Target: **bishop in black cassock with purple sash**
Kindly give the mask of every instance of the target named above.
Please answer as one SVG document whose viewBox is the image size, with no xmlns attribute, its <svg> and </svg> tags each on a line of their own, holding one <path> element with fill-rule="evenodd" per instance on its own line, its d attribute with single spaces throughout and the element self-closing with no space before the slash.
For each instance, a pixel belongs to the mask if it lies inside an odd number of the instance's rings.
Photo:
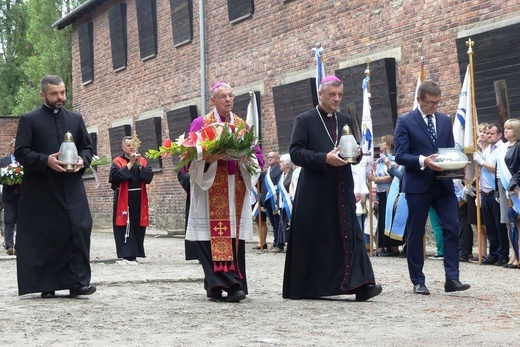
<svg viewBox="0 0 520 347">
<path fill-rule="evenodd" d="M 344 114 L 337 112 L 342 95 L 343 85 L 337 77 L 330 76 L 325 78 L 320 86 L 320 105 L 297 116 L 294 122 L 290 150 L 291 158 L 294 164 L 302 167 L 293 205 L 293 211 L 287 251 L 283 284 L 283 297 L 291 299 L 315 298 L 346 294 L 355 294 L 358 301 L 365 301 L 381 293 L 382 289 L 375 281 L 371 263 L 366 252 L 363 236 L 356 217 L 351 164 L 347 164 L 338 155 L 339 134 L 344 125 L 352 126 L 351 120 Z"/>
</svg>

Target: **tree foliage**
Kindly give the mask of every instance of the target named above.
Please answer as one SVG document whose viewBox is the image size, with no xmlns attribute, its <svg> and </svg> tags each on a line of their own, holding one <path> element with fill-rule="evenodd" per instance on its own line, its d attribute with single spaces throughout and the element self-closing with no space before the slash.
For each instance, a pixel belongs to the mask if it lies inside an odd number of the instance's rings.
<svg viewBox="0 0 520 347">
<path fill-rule="evenodd" d="M 4 50 L 5 54 L 0 71 L 0 114 L 22 114 L 40 105 L 41 101 L 39 94 L 39 82 L 42 76 L 51 74 L 60 76 L 69 90 L 72 84 L 71 39 L 71 26 L 59 31 L 51 25 L 86 0 L 0 0 L 0 14 L 2 18 L 0 24 L 0 32 L 2 44 L 6 42 Z M 69 105 L 73 94 L 68 92 Z M 8 65 L 8 53 L 11 57 Z M 13 55 L 17 59 L 12 59 Z"/>
<path fill-rule="evenodd" d="M 23 70 L 23 66 L 27 58 L 32 54 L 32 50 L 31 46 L 28 42 L 26 36 L 28 24 L 25 18 L 27 11 L 27 4 L 25 0 L 0 0 L 0 50 L 2 54 L 2 59 L 0 59 L 0 115 L 10 115 L 16 104 L 16 94 L 20 85 L 23 85 L 25 81 L 25 75 Z"/>
</svg>

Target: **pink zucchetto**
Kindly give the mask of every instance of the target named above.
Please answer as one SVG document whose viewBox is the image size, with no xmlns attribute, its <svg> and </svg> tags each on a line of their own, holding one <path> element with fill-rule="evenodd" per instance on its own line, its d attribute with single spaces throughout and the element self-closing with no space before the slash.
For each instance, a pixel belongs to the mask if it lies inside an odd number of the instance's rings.
<svg viewBox="0 0 520 347">
<path fill-rule="evenodd" d="M 329 82 L 338 82 L 342 83 L 342 81 L 337 77 L 333 75 L 328 75 L 330 76 L 327 76 L 322 80 L 320 84 L 323 84 Z"/>
<path fill-rule="evenodd" d="M 225 84 L 228 84 L 225 82 L 218 82 L 216 83 L 212 86 L 211 91 L 212 93 L 219 87 Z"/>
</svg>

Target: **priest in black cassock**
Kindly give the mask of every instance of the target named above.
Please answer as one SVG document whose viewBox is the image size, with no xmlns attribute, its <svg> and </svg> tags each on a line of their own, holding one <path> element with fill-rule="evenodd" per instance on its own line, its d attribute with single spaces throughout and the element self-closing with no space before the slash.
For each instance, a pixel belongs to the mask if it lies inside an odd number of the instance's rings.
<svg viewBox="0 0 520 347">
<path fill-rule="evenodd" d="M 90 139 L 83 120 L 80 114 L 63 108 L 66 101 L 66 90 L 62 79 L 57 76 L 44 76 L 41 81 L 42 106 L 21 116 L 16 137 L 15 157 L 24 168 L 24 177 L 20 192 L 17 225 L 17 268 L 19 295 L 41 292 L 42 298 L 51 298 L 55 296 L 55 291 L 68 289 L 71 296 L 94 294 L 96 286 L 90 285 L 91 273 L 89 254 L 92 219 L 82 178 L 85 168 L 89 166 L 93 153 Z M 79 155 L 72 169 L 67 170 L 65 162 L 58 159 L 60 146 L 67 131 L 72 134 Z"/>
<path fill-rule="evenodd" d="M 290 149 L 291 161 L 301 167 L 301 171 L 295 197 L 287 250 L 283 286 L 283 297 L 290 299 L 305 299 L 346 294 L 355 294 L 356 301 L 365 301 L 381 293 L 382 287 L 376 284 L 370 260 L 367 255 L 363 236 L 356 217 L 354 187 L 351 166 L 339 156 L 339 142 L 341 129 L 347 124 L 352 128 L 352 120 L 338 111 L 343 91 L 343 84 L 336 76 L 329 76 L 323 79 L 319 89 L 319 105 L 315 108 L 298 115 L 294 122 Z M 358 163 L 362 152 L 358 149 Z"/>
</svg>

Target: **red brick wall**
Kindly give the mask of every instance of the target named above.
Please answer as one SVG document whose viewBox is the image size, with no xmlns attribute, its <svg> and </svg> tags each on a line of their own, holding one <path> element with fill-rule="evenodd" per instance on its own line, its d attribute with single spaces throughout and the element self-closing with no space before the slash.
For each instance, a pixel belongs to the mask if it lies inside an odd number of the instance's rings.
<svg viewBox="0 0 520 347">
<path fill-rule="evenodd" d="M 411 108 L 419 67 L 419 56 L 426 56 L 426 77 L 440 82 L 446 103 L 442 108 L 445 112 L 453 114 L 456 109 L 461 86 L 455 41 L 460 27 L 490 19 L 508 16 L 520 10 L 520 0 L 471 1 L 437 0 L 415 1 L 363 1 L 295 0 L 285 3 L 281 1 L 255 1 L 254 17 L 233 25 L 228 22 L 227 0 L 206 1 L 206 17 L 207 81 L 208 87 L 217 80 L 224 80 L 236 87 L 244 88 L 262 83 L 263 146 L 265 150 L 277 149 L 277 139 L 272 92 L 272 88 L 281 84 L 283 78 L 314 68 L 314 59 L 311 49 L 317 41 L 325 48 L 324 59 L 326 70 L 330 73 L 339 68 L 342 62 L 395 48 L 401 48 L 402 60 L 397 62 L 398 113 L 403 113 Z M 120 1 L 110 1 L 73 24 L 73 78 L 74 108 L 82 113 L 88 126 L 98 126 L 98 154 L 109 157 L 108 129 L 114 119 L 133 117 L 134 123 L 140 113 L 157 109 L 168 111 L 177 103 L 198 98 L 200 93 L 198 1 L 194 0 L 194 38 L 192 43 L 174 49 L 173 43 L 169 1 L 157 1 L 158 37 L 158 55 L 144 62 L 140 60 L 135 1 L 127 0 L 128 68 L 115 74 L 112 69 L 107 11 Z M 164 172 L 158 172 L 150 186 L 152 226 L 169 229 L 182 228 L 185 196 L 172 171 L 171 161 L 165 161 Z M 94 83 L 85 86 L 81 84 L 77 31 L 77 26 L 91 19 L 94 24 Z M 110 226 L 112 196 L 108 183 L 108 166 L 100 169 L 103 184 L 95 190 L 92 181 L 86 182 L 92 209 L 97 225 Z M 163 115 L 162 131 L 165 138 L 168 133 L 166 119 Z M 474 48 L 478 55 L 478 41 Z"/>
<path fill-rule="evenodd" d="M 9 144 L 12 139 L 15 138 L 17 130 L 19 118 L 18 116 L 0 116 L 0 157 L 6 156 L 9 152 Z"/>
</svg>

